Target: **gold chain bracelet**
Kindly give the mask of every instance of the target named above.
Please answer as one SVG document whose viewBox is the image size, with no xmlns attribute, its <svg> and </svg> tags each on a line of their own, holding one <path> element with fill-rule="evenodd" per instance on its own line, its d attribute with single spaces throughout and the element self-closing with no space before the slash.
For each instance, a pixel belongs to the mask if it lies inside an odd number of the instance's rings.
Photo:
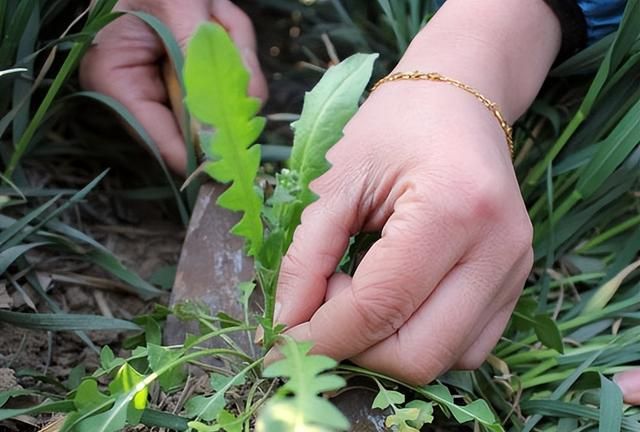
<svg viewBox="0 0 640 432">
<path fill-rule="evenodd" d="M 395 81 L 404 80 L 422 80 L 446 83 L 461 89 L 471 94 L 483 104 L 494 116 L 498 121 L 500 126 L 504 132 L 512 159 L 514 156 L 514 147 L 512 127 L 508 123 L 496 104 L 483 95 L 478 91 L 472 87 L 462 82 L 445 76 L 439 73 L 433 72 L 426 73 L 417 71 L 412 72 L 398 72 L 387 75 L 375 83 L 371 89 L 372 92 L 379 88 L 382 84 Z"/>
</svg>

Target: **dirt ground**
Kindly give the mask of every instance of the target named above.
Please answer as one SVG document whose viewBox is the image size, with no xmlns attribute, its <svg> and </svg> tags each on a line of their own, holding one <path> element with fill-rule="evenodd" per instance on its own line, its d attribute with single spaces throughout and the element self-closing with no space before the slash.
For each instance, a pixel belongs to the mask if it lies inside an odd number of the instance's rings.
<svg viewBox="0 0 640 432">
<path fill-rule="evenodd" d="M 169 219 L 156 209 L 153 204 L 129 207 L 130 215 L 139 216 L 144 223 L 134 223 L 103 224 L 91 217 L 87 209 L 97 210 L 105 200 L 105 193 L 98 193 L 90 196 L 78 214 L 83 221 L 84 231 L 109 248 L 128 268 L 135 269 L 146 281 L 156 272 L 168 266 L 176 266 L 185 230 L 178 221 Z M 81 314 L 95 314 L 128 319 L 152 309 L 155 302 L 167 303 L 167 295 L 151 301 L 144 301 L 122 289 L 122 285 L 100 269 L 67 257 L 43 256 L 36 259 L 38 275 L 41 284 L 65 312 Z M 14 328 L 0 323 L 0 368 L 44 372 L 60 379 L 65 379 L 72 368 L 82 363 L 89 371 L 97 366 L 97 354 L 72 332 L 47 333 Z M 92 332 L 88 335 L 97 346 L 110 345 L 116 349 L 123 335 L 109 332 Z M 8 300 L 15 309 L 31 302 L 42 308 L 37 302 L 37 295 L 27 292 L 27 298 L 17 291 L 9 291 Z M 109 208 L 101 208 L 103 219 L 116 218 L 115 213 L 108 214 Z"/>
</svg>

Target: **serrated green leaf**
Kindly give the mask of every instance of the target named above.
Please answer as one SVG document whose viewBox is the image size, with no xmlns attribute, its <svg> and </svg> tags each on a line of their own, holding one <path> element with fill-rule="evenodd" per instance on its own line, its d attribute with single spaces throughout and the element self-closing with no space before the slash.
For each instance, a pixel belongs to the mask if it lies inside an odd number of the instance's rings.
<svg viewBox="0 0 640 432">
<path fill-rule="evenodd" d="M 284 431 L 295 431 L 299 430 L 307 432 L 331 432 L 347 430 L 348 422 L 346 427 L 337 428 L 329 425 L 311 424 L 305 414 L 300 412 L 299 408 L 293 400 L 287 399 L 272 399 L 261 412 L 256 422 L 256 431 L 261 432 Z M 330 419 L 335 416 L 335 411 L 339 412 L 331 403 L 324 399 L 319 398 L 314 408 L 316 417 L 324 417 L 326 419 Z"/>
<path fill-rule="evenodd" d="M 242 421 L 239 421 L 238 418 L 228 411 L 224 410 L 221 410 L 216 418 L 215 423 L 208 425 L 198 421 L 192 421 L 188 423 L 189 428 L 194 429 L 199 432 L 216 432 L 220 431 L 229 432 L 242 432 Z"/>
<path fill-rule="evenodd" d="M 225 30 L 219 25 L 208 23 L 200 26 L 193 36 L 188 47 L 184 73 L 187 96 L 186 102 L 192 114 L 202 122 L 214 126 L 215 132 L 211 138 L 203 143 L 202 148 L 208 159 L 203 169 L 217 181 L 230 184 L 228 188 L 218 199 L 218 204 L 225 208 L 243 213 L 241 220 L 230 231 L 246 239 L 249 255 L 256 255 L 263 241 L 263 230 L 261 218 L 262 198 L 253 186 L 260 162 L 260 147 L 253 144 L 264 128 L 265 120 L 256 116 L 261 102 L 247 96 L 249 74 L 243 64 L 240 54 Z"/>
<path fill-rule="evenodd" d="M 77 424 L 74 430 L 78 432 L 117 432 L 122 430 L 127 422 L 128 412 L 128 407 L 131 401 L 129 397 L 125 394 L 118 397 L 110 409 L 102 413 L 84 419 Z"/>
<path fill-rule="evenodd" d="M 426 424 L 430 424 L 433 420 L 433 404 L 425 401 L 419 400 L 414 400 L 407 403 L 404 407 L 418 409 L 419 413 L 416 419 L 409 422 L 411 426 L 419 430 Z"/>
<path fill-rule="evenodd" d="M 395 414 L 389 415 L 385 420 L 385 426 L 389 428 L 395 427 L 398 432 L 419 432 L 419 430 L 409 425 L 409 422 L 417 420 L 420 414 L 420 410 L 417 408 L 401 408 L 396 410 L 395 409 Z"/>
<path fill-rule="evenodd" d="M 296 342 L 289 340 L 280 348 L 284 358 L 272 364 L 264 370 L 263 375 L 267 377 L 285 377 L 289 380 L 280 388 L 280 398 L 273 399 L 262 412 L 259 418 L 260 430 L 266 431 L 277 430 L 299 430 L 295 427 L 308 428 L 303 430 L 319 430 L 339 431 L 346 430 L 349 426 L 349 422 L 339 410 L 325 399 L 318 394 L 338 389 L 347 384 L 342 377 L 324 372 L 336 366 L 335 360 L 325 356 L 308 354 L 313 344 L 306 342 Z M 283 422 L 292 429 L 273 429 Z M 290 417 L 281 417 L 287 413 L 291 413 Z M 291 395 L 287 399 L 282 399 L 285 395 Z"/>
<path fill-rule="evenodd" d="M 150 368 L 155 372 L 159 371 L 165 366 L 170 363 L 176 362 L 184 353 L 183 350 L 172 349 L 151 343 L 147 343 L 148 360 Z M 179 365 L 161 374 L 158 379 L 162 389 L 167 391 L 176 387 L 183 383 L 186 378 L 186 372 L 183 365 Z"/>
<path fill-rule="evenodd" d="M 300 197 L 302 209 L 315 198 L 308 187 L 310 182 L 318 177 L 328 170 L 329 164 L 325 157 L 328 150 L 342 137 L 344 128 L 358 108 L 358 102 L 370 77 L 377 54 L 354 54 L 339 64 L 329 69 L 312 91 L 305 95 L 304 105 L 300 119 L 292 124 L 294 131 L 294 142 L 290 162 L 291 169 L 300 176 L 301 193 Z"/>
<path fill-rule="evenodd" d="M 474 420 L 477 421 L 492 431 L 501 432 L 505 431 L 497 421 L 494 414 L 484 400 L 477 400 L 467 405 L 456 405 L 453 400 L 453 397 L 446 386 L 439 384 L 419 388 L 419 393 L 449 410 L 458 422 L 463 423 Z"/>
<path fill-rule="evenodd" d="M 198 417 L 200 419 L 206 421 L 211 421 L 216 418 L 226 405 L 226 401 L 223 396 L 219 396 L 217 393 L 212 396 L 197 395 L 188 400 L 185 405 L 185 413 L 187 417 L 192 418 Z"/>
<path fill-rule="evenodd" d="M 216 391 L 222 391 L 231 383 L 236 386 L 241 385 L 245 383 L 245 378 L 244 374 L 237 375 L 233 376 L 228 376 L 213 372 L 210 375 L 210 384 L 212 388 Z"/>
<path fill-rule="evenodd" d="M 234 415 L 228 411 L 223 410 L 218 414 L 217 422 L 220 426 L 225 432 L 242 432 L 242 422 L 238 422 L 238 418 Z"/>
<path fill-rule="evenodd" d="M 120 407 L 120 409 L 124 409 L 125 413 L 125 418 L 132 424 L 136 424 L 140 417 L 142 410 L 147 406 L 148 387 L 144 386 L 139 390 L 134 393 L 131 392 L 144 380 L 144 376 L 137 371 L 127 363 L 124 363 L 118 371 L 114 379 L 108 386 L 111 396 L 116 396 L 116 404 L 121 395 L 126 396 L 131 401 L 126 408 Z M 120 417 L 113 417 L 117 419 Z"/>
<path fill-rule="evenodd" d="M 210 379 L 212 388 L 217 391 L 213 395 L 193 398 L 188 409 L 189 417 L 194 417 L 194 421 L 189 422 L 190 427 L 200 430 L 220 430 L 218 429 L 210 429 L 210 426 L 203 425 L 199 420 L 208 418 L 212 419 L 218 416 L 226 404 L 225 394 L 232 386 L 244 383 L 245 373 L 260 362 L 258 360 L 251 365 L 247 366 L 244 370 L 235 375 L 230 377 L 213 373 Z"/>
<path fill-rule="evenodd" d="M 380 389 L 374 400 L 372 404 L 372 408 L 385 409 L 392 405 L 398 405 L 403 404 L 405 400 L 405 396 L 401 393 L 396 391 L 388 390 L 380 386 Z"/>
<path fill-rule="evenodd" d="M 99 391 L 96 379 L 87 379 L 82 381 L 76 390 L 75 396 L 73 400 L 78 411 L 90 409 L 105 403 L 109 400 L 109 397 L 103 393 Z"/>
</svg>

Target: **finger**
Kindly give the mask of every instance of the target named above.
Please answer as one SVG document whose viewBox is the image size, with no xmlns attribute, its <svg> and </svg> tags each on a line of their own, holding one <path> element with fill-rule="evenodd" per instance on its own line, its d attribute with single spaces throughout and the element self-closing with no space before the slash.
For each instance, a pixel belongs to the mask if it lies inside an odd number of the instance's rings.
<svg viewBox="0 0 640 432">
<path fill-rule="evenodd" d="M 343 273 L 338 272 L 331 276 L 327 282 L 326 297 L 330 298 L 336 295 L 343 290 L 348 288 L 350 285 L 351 277 Z M 277 346 L 268 352 L 266 356 L 264 361 L 266 366 L 282 358 L 282 355 Z"/>
<path fill-rule="evenodd" d="M 207 2 L 203 1 L 190 1 L 187 7 L 179 7 L 171 6 L 162 8 L 155 13 L 168 28 L 172 33 L 180 47 L 185 51 L 189 41 L 197 28 L 201 23 L 210 21 L 210 11 Z"/>
<path fill-rule="evenodd" d="M 133 16 L 122 16 L 101 31 L 97 42 L 84 56 L 80 70 L 80 79 L 83 87 L 105 94 L 119 101 L 140 123 L 156 144 L 160 153 L 173 171 L 184 175 L 186 167 L 186 152 L 177 122 L 171 111 L 165 106 L 168 96 L 157 63 L 163 54 L 162 47 L 157 38 L 139 19 Z"/>
<path fill-rule="evenodd" d="M 614 380 L 623 392 L 625 404 L 640 405 L 640 368 L 629 370 L 615 375 Z"/>
<path fill-rule="evenodd" d="M 184 174 L 186 167 L 186 152 L 178 125 L 172 112 L 164 104 L 167 97 L 165 88 L 156 65 L 152 64 L 147 65 L 143 64 L 135 66 L 114 64 L 112 55 L 108 55 L 104 51 L 112 48 L 97 46 L 88 53 L 81 74 L 84 87 L 107 95 L 119 101 L 134 116 L 156 144 L 161 155 L 171 169 L 175 172 Z"/>
<path fill-rule="evenodd" d="M 345 290 L 349 288 L 352 282 L 352 278 L 348 275 L 340 272 L 337 272 L 329 279 L 325 297 L 325 302 L 332 298 L 338 295 Z"/>
<path fill-rule="evenodd" d="M 253 26 L 248 16 L 237 6 L 229 0 L 213 0 L 211 3 L 210 13 L 227 31 L 239 50 L 246 66 L 250 72 L 251 76 L 249 87 L 249 95 L 257 98 L 264 102 L 268 96 L 268 87 L 257 56 L 256 38 Z"/>
<path fill-rule="evenodd" d="M 157 145 L 160 155 L 166 162 L 170 169 L 177 173 L 185 175 L 187 162 L 186 157 L 186 153 L 181 134 L 173 112 L 164 105 L 153 101 L 137 100 L 133 100 L 129 101 L 123 100 L 123 102 L 130 110 Z"/>
<path fill-rule="evenodd" d="M 350 236 L 357 231 L 357 211 L 352 207 L 353 197 L 343 187 L 336 187 L 335 192 L 322 194 L 318 200 L 307 207 L 302 214 L 301 221 L 293 236 L 293 241 L 282 262 L 276 296 L 277 312 L 276 321 L 289 327 L 294 326 L 308 320 L 322 303 L 327 291 L 327 281 L 334 272 L 348 245 Z M 331 172 L 326 174 L 332 178 L 342 177 Z M 326 176 L 318 181 L 329 183 Z"/>
<path fill-rule="evenodd" d="M 431 293 L 440 281 L 454 266 L 461 257 L 471 236 L 466 236 L 440 212 L 434 212 L 420 199 L 414 199 L 410 191 L 395 202 L 395 212 L 388 220 L 383 230 L 381 239 L 372 246 L 357 269 L 350 288 L 344 290 L 321 306 L 310 321 L 294 328 L 288 333 L 298 340 L 314 340 L 314 352 L 325 354 L 339 360 L 352 357 L 396 332 Z M 447 244 L 448 248 L 441 248 L 442 244 Z"/>
<path fill-rule="evenodd" d="M 460 265 L 450 272 L 428 299 L 405 324 L 397 333 L 352 359 L 356 364 L 393 376 L 411 383 L 422 385 L 431 381 L 452 367 L 460 357 L 464 353 L 473 345 L 489 322 L 504 305 L 515 302 L 526 277 L 526 271 L 522 271 L 528 261 L 528 256 L 517 259 L 511 271 L 503 269 L 490 262 L 471 261 Z M 483 353 L 479 353 L 473 360 L 477 362 Z M 477 363 L 469 363 L 461 366 L 477 366 Z M 512 268 L 512 264 L 508 262 L 508 268 Z M 496 329 L 492 328 L 494 332 L 499 333 Z"/>
<path fill-rule="evenodd" d="M 517 300 L 509 303 L 496 313 L 482 331 L 481 334 L 474 339 L 471 345 L 453 365 L 453 369 L 468 370 L 473 370 L 479 368 L 484 362 L 495 346 L 502 335 L 508 323 L 517 302 Z"/>
</svg>

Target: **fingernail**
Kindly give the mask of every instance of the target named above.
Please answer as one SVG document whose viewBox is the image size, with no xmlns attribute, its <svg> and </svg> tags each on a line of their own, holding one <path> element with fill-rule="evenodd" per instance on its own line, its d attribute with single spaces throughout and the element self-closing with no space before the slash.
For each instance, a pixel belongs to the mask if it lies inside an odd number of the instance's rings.
<svg viewBox="0 0 640 432">
<path fill-rule="evenodd" d="M 274 320 L 273 318 L 274 324 L 278 324 L 279 323 L 279 319 L 281 312 L 281 303 L 277 302 L 275 305 L 274 310 Z"/>
<path fill-rule="evenodd" d="M 627 371 L 615 375 L 613 379 L 616 384 L 620 387 L 622 391 L 625 396 L 625 401 L 629 398 L 637 399 L 637 396 L 640 395 L 640 369 L 635 369 Z"/>
<path fill-rule="evenodd" d="M 259 345 L 257 346 L 262 346 L 264 339 L 264 329 L 262 325 L 258 325 L 256 329 L 256 330 L 254 338 L 254 344 Z"/>
<path fill-rule="evenodd" d="M 255 53 L 252 49 L 248 48 L 243 48 L 241 51 L 241 55 L 244 64 L 247 69 L 250 73 L 254 71 L 258 66 L 258 61 Z"/>
</svg>

